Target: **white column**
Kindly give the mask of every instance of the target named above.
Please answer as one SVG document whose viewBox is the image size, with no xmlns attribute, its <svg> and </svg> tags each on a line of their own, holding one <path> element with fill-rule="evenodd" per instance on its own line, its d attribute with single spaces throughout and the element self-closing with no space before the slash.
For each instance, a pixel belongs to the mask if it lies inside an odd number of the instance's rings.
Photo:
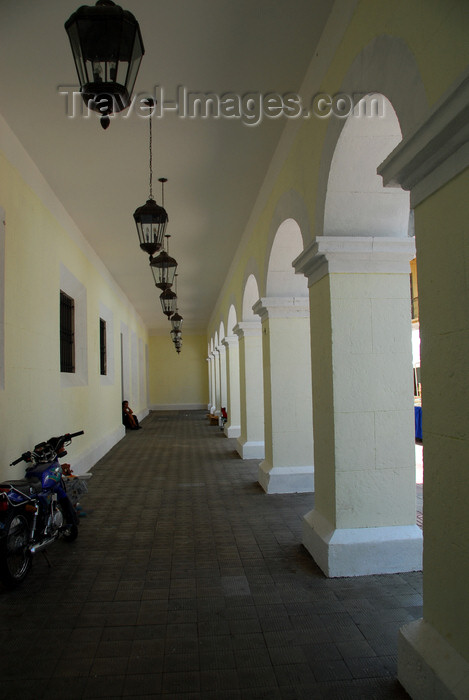
<svg viewBox="0 0 469 700">
<path fill-rule="evenodd" d="M 216 391 L 215 368 L 215 357 L 212 351 L 210 355 L 210 365 L 211 383 L 210 406 L 210 411 L 211 413 L 215 411 L 216 397 Z"/>
<path fill-rule="evenodd" d="M 409 238 L 318 237 L 294 262 L 295 269 L 308 277 L 310 292 L 313 410 L 315 445 L 315 507 L 304 519 L 303 543 L 327 576 L 347 576 L 420 570 L 422 563 L 422 534 L 415 522 L 415 469 L 409 273 L 409 262 L 415 253 L 414 240 Z"/>
<path fill-rule="evenodd" d="M 226 336 L 222 342 L 226 349 L 227 387 L 227 412 L 228 418 L 224 428 L 225 435 L 230 438 L 237 438 L 241 435 L 240 400 L 240 383 L 239 360 L 238 336 Z"/>
<path fill-rule="evenodd" d="M 221 404 L 220 393 L 220 367 L 219 352 L 216 348 L 213 350 L 214 364 L 214 382 L 215 386 L 214 397 L 214 408 L 215 406 L 214 415 L 220 416 L 220 409 Z"/>
<path fill-rule="evenodd" d="M 212 404 L 211 400 L 212 394 L 212 369 L 211 358 L 210 356 L 206 358 L 207 363 L 208 379 L 208 391 L 209 401 L 207 406 L 207 410 L 210 412 Z"/>
<path fill-rule="evenodd" d="M 261 325 L 260 321 L 246 321 L 237 324 L 233 330 L 239 339 L 241 427 L 241 433 L 239 437 L 237 450 L 243 459 L 264 459 L 264 415 Z"/>
<path fill-rule="evenodd" d="M 217 347 L 219 355 L 220 384 L 220 410 L 223 406 L 226 410 L 227 402 L 227 386 L 226 363 L 226 347 L 222 344 Z"/>
<path fill-rule="evenodd" d="M 467 365 L 469 354 L 469 307 L 467 222 L 469 217 L 469 147 L 468 138 L 469 72 L 467 68 L 436 103 L 416 131 L 408 134 L 379 168 L 385 184 L 398 185 L 411 191 L 411 201 L 415 211 L 415 227 L 417 244 L 420 323 L 422 342 L 423 431 L 425 456 L 423 618 L 407 624 L 400 631 L 398 647 L 398 679 L 414 700 L 469 698 L 469 611 L 467 585 L 469 570 L 468 543 L 469 539 L 468 498 L 469 435 L 467 415 L 469 384 Z"/>
<path fill-rule="evenodd" d="M 259 483 L 267 493 L 283 493 L 306 492 L 314 490 L 314 477 L 310 331 L 308 298 L 262 298 L 253 307 L 254 312 L 260 316 L 262 323 L 265 435 L 265 460 L 260 464 L 258 476 Z"/>
</svg>

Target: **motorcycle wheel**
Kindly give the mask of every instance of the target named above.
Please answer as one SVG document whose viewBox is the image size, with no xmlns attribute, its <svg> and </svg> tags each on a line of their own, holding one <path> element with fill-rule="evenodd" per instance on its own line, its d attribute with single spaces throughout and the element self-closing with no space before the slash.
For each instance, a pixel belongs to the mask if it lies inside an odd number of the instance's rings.
<svg viewBox="0 0 469 700">
<path fill-rule="evenodd" d="M 4 525 L 4 532 L 5 534 L 0 543 L 0 579 L 8 588 L 12 588 L 21 583 L 28 573 L 32 562 L 32 556 L 28 549 L 29 541 L 29 525 L 25 516 L 21 513 L 13 511 L 7 515 Z"/>
<path fill-rule="evenodd" d="M 77 525 L 72 522 L 73 518 L 71 513 L 68 512 L 68 508 L 70 507 L 67 502 L 61 501 L 57 503 L 57 508 L 61 511 L 64 523 L 60 530 L 62 536 L 65 541 L 71 542 L 77 539 L 78 533 L 78 529 Z"/>
</svg>

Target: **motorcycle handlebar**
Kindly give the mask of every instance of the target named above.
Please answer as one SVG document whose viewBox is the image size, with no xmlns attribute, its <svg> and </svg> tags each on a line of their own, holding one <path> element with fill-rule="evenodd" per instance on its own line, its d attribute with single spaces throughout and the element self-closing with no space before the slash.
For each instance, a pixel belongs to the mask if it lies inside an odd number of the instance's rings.
<svg viewBox="0 0 469 700">
<path fill-rule="evenodd" d="M 10 466 L 13 466 L 21 462 L 22 461 L 29 461 L 31 457 L 31 453 L 29 452 L 27 452 L 22 454 L 22 456 L 10 463 Z"/>
<path fill-rule="evenodd" d="M 69 433 L 64 435 L 59 438 L 52 438 L 49 440 L 56 440 L 58 448 L 59 444 L 72 439 L 76 437 L 84 434 L 83 430 L 73 433 Z M 10 463 L 10 466 L 14 466 L 19 463 L 23 461 L 27 462 L 31 460 L 32 453 L 29 451 L 24 453 L 17 459 Z M 41 443 L 42 445 L 46 443 Z"/>
</svg>

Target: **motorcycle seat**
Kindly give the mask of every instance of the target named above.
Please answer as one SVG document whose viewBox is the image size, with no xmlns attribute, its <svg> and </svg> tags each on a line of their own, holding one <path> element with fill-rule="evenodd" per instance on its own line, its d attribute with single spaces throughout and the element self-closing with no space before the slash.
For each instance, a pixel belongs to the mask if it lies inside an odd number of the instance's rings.
<svg viewBox="0 0 469 700">
<path fill-rule="evenodd" d="M 40 492 L 42 488 L 40 480 L 30 479 L 22 479 L 20 480 L 11 480 L 4 482 L 0 483 L 0 488 L 3 489 L 13 488 L 28 497 L 31 495 L 31 489 L 36 493 Z"/>
</svg>

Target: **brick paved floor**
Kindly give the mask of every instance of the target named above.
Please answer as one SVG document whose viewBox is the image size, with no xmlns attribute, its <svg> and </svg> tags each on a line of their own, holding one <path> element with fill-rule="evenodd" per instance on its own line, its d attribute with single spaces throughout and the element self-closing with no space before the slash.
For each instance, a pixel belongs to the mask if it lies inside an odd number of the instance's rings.
<svg viewBox="0 0 469 700">
<path fill-rule="evenodd" d="M 408 697 L 396 679 L 396 635 L 401 624 L 421 616 L 421 573 L 415 573 L 326 580 L 301 544 L 301 518 L 313 505 L 313 494 L 265 495 L 256 482 L 258 461 L 241 461 L 235 451 L 235 442 L 207 423 L 205 412 L 154 412 L 143 422 L 144 430 L 130 433 L 95 466 L 83 504 L 87 514 L 81 521 L 79 539 L 71 545 L 61 541 L 47 551 L 52 567 L 38 554 L 28 580 L 15 592 L 0 590 L 1 700 L 108 698 L 252 700 L 302 700 L 396 699 Z"/>
</svg>

